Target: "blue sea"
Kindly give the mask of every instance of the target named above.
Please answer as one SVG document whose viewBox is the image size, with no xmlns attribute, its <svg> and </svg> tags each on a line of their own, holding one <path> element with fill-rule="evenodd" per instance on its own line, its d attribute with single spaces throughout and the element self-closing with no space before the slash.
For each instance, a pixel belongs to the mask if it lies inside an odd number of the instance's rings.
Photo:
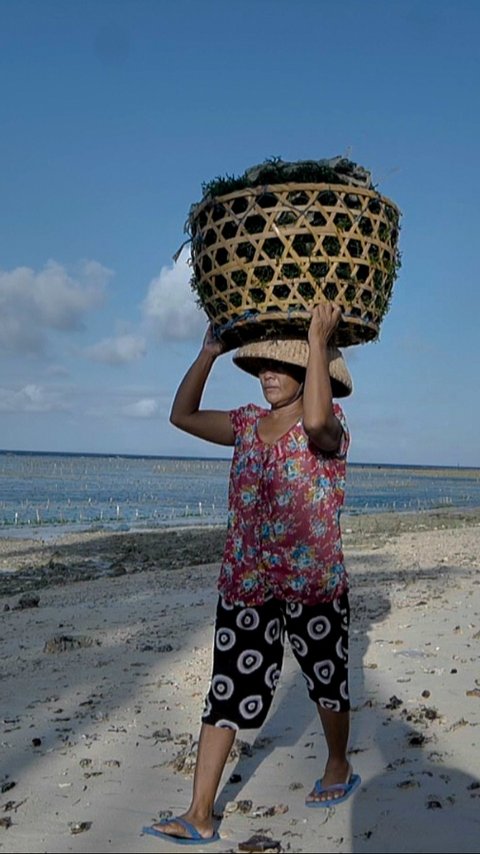
<svg viewBox="0 0 480 854">
<path fill-rule="evenodd" d="M 199 525 L 220 525 L 226 522 L 228 477 L 231 460 L 129 456 L 38 453 L 0 451 L 0 536 L 47 536 L 53 532 L 80 530 L 131 530 Z M 480 469 L 417 467 L 386 465 L 366 465 L 349 463 L 344 512 L 352 514 L 421 510 L 450 507 L 459 508 L 480 508 Z"/>
</svg>

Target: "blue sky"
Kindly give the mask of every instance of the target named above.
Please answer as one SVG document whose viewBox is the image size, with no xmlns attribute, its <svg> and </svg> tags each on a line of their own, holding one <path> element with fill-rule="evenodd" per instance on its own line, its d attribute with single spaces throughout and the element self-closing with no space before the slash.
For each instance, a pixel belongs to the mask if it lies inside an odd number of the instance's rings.
<svg viewBox="0 0 480 854">
<path fill-rule="evenodd" d="M 351 461 L 480 466 L 479 339 L 480 294 L 478 251 L 480 172 L 478 164 L 480 65 L 480 5 L 474 0 L 382 0 L 327 2 L 323 0 L 15 0 L 0 0 L 0 425 L 0 448 L 21 450 L 225 456 L 225 449 L 192 438 L 168 425 L 168 413 L 177 384 L 199 349 L 207 321 L 189 293 L 187 253 L 174 265 L 173 256 L 185 238 L 183 229 L 190 205 L 200 199 L 202 183 L 222 174 L 237 174 L 273 155 L 290 161 L 345 155 L 370 170 L 379 190 L 402 209 L 402 266 L 378 342 L 349 348 L 345 353 L 356 389 L 344 406 L 352 433 Z M 217 361 L 204 397 L 205 406 L 228 409 L 249 401 L 262 402 L 256 381 L 234 367 L 228 354 Z"/>
</svg>

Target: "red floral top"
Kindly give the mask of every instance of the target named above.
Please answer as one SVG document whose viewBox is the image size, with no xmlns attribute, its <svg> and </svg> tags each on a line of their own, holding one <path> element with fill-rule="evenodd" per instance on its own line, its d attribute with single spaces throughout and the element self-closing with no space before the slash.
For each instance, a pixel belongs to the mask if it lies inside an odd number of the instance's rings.
<svg viewBox="0 0 480 854">
<path fill-rule="evenodd" d="M 334 454 L 327 454 L 309 442 L 301 420 L 273 444 L 264 443 L 259 437 L 257 427 L 260 418 L 269 413 L 254 403 L 230 412 L 235 439 L 229 486 L 229 505 L 227 537 L 218 585 L 219 592 L 227 602 L 248 606 L 261 604 L 272 595 L 283 600 L 310 604 L 337 599 L 348 587 L 348 579 L 344 564 L 339 517 L 344 498 L 346 463 L 349 435 L 343 411 L 337 403 L 332 407 L 344 430 L 339 450 Z"/>
</svg>

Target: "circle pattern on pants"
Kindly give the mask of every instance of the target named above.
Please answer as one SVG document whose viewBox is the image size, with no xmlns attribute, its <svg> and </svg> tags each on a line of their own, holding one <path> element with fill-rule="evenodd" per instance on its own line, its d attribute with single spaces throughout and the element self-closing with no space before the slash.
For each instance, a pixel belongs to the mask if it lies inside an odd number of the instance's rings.
<svg viewBox="0 0 480 854">
<path fill-rule="evenodd" d="M 311 619 L 308 624 L 307 630 L 310 637 L 315 640 L 320 640 L 326 637 L 329 633 L 331 629 L 331 624 L 326 616 L 319 616 Z"/>
<path fill-rule="evenodd" d="M 286 602 L 286 613 L 293 618 L 301 616 L 303 609 L 303 607 L 301 603 Z"/>
<path fill-rule="evenodd" d="M 258 613 L 255 609 L 251 608 L 246 608 L 239 613 L 236 620 L 237 625 L 240 629 L 253 630 L 257 628 L 259 624 L 260 620 Z"/>
<path fill-rule="evenodd" d="M 225 675 L 215 675 L 212 681 L 211 689 L 214 696 L 217 700 L 227 700 L 232 696 L 234 689 L 234 684 L 232 679 Z"/>
<path fill-rule="evenodd" d="M 226 651 L 230 649 L 234 646 L 236 638 L 234 631 L 228 628 L 222 628 L 217 631 L 216 636 L 216 644 L 219 649 Z"/>
<path fill-rule="evenodd" d="M 279 618 L 276 618 L 268 622 L 265 632 L 265 638 L 268 643 L 271 644 L 278 640 L 280 636 L 281 632 L 281 624 Z"/>
<path fill-rule="evenodd" d="M 337 712 L 341 710 L 340 702 L 337 700 L 331 700 L 327 698 L 320 698 L 318 702 L 320 706 L 324 709 Z"/>
<path fill-rule="evenodd" d="M 227 719 L 221 719 L 216 722 L 215 726 L 221 728 L 227 729 L 231 729 L 237 731 L 239 730 L 238 724 Z"/>
<path fill-rule="evenodd" d="M 251 695 L 247 697 L 240 703 L 239 708 L 241 714 L 245 719 L 249 720 L 257 716 L 263 708 L 263 700 L 261 695 Z"/>
<path fill-rule="evenodd" d="M 335 649 L 337 657 L 342 660 L 345 659 L 345 651 L 343 645 L 343 639 L 341 636 L 337 642 Z"/>
<path fill-rule="evenodd" d="M 241 653 L 237 661 L 237 667 L 240 674 L 248 674 L 258 669 L 261 665 L 263 661 L 263 656 L 259 651 L 252 649 L 248 649 Z"/>
<path fill-rule="evenodd" d="M 289 637 L 290 642 L 293 649 L 297 654 L 303 657 L 307 655 L 308 651 L 308 647 L 306 643 L 302 638 L 295 634 L 291 634 Z"/>
<path fill-rule="evenodd" d="M 265 683 L 273 692 L 277 685 L 280 678 L 281 672 L 281 665 L 274 663 L 268 669 L 265 675 Z"/>
<path fill-rule="evenodd" d="M 329 660 L 323 660 L 325 661 L 317 662 L 314 666 L 314 672 L 317 678 L 321 683 L 325 684 L 329 684 L 333 676 L 335 669 L 333 662 Z"/>
</svg>

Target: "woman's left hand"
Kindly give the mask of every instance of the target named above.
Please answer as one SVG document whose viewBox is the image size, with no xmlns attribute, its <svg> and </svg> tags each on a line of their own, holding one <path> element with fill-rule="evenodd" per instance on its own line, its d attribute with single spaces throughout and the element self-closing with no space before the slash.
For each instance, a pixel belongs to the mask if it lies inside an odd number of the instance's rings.
<svg viewBox="0 0 480 854">
<path fill-rule="evenodd" d="M 310 346 L 315 345 L 327 344 L 333 333 L 337 327 L 342 315 L 340 307 L 331 302 L 325 302 L 314 307 L 311 313 L 311 320 L 308 335 L 308 339 Z"/>
</svg>

